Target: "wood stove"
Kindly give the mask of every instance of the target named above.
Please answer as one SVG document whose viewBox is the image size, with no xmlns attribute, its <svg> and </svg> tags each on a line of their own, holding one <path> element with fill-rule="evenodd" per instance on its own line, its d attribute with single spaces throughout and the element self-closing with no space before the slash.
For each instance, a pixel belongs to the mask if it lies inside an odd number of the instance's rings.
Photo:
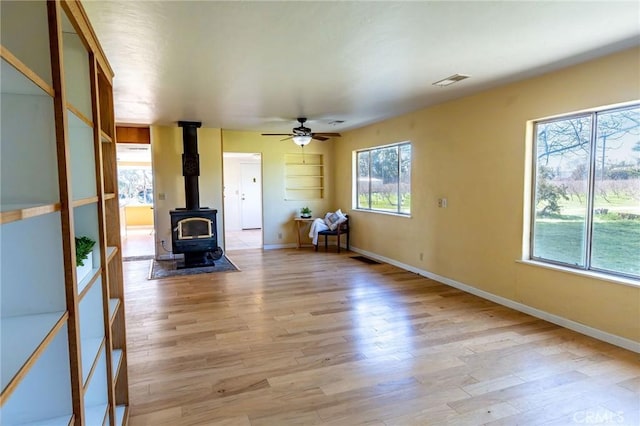
<svg viewBox="0 0 640 426">
<path fill-rule="evenodd" d="M 178 264 L 178 268 L 185 268 L 215 265 L 215 260 L 220 259 L 223 253 L 217 242 L 217 210 L 199 206 L 199 158 L 197 142 L 197 129 L 201 126 L 200 122 L 179 121 L 178 125 L 183 128 L 183 151 L 182 160 L 185 183 L 185 192 L 186 208 L 180 208 L 170 211 L 172 235 L 172 250 L 174 254 L 184 254 L 184 266 Z"/>
</svg>

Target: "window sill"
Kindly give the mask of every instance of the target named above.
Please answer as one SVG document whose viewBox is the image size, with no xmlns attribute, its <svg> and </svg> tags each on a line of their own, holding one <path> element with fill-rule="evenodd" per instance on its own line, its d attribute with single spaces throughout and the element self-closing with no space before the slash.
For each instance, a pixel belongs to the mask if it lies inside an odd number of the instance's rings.
<svg viewBox="0 0 640 426">
<path fill-rule="evenodd" d="M 585 277 L 609 282 L 622 285 L 638 288 L 640 288 L 640 281 L 624 277 L 619 277 L 597 272 L 592 271 L 578 270 L 558 265 L 555 265 L 532 260 L 526 260 L 518 260 L 515 262 L 519 263 L 543 268 Z"/>
<path fill-rule="evenodd" d="M 372 210 L 355 208 L 352 210 L 359 212 L 370 213 L 379 214 L 397 217 L 406 218 L 411 218 L 411 214 L 402 214 L 377 210 Z"/>
</svg>

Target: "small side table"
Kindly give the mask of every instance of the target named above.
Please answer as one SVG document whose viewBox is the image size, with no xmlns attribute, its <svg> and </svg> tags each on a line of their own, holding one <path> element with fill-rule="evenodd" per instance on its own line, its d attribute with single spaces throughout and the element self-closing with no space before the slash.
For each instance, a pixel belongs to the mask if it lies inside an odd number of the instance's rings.
<svg viewBox="0 0 640 426">
<path fill-rule="evenodd" d="M 306 225 L 308 223 L 313 222 L 314 218 L 308 218 L 296 217 L 295 216 L 294 221 L 296 225 L 297 247 L 297 248 L 301 248 L 302 247 L 301 240 L 300 236 L 301 224 L 305 224 Z"/>
</svg>

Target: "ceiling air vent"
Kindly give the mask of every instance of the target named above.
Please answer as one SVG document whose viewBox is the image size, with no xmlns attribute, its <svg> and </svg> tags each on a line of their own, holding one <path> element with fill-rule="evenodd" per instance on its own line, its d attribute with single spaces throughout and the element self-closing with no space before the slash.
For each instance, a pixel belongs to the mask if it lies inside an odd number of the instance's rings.
<svg viewBox="0 0 640 426">
<path fill-rule="evenodd" d="M 452 84 L 468 78 L 470 77 L 469 75 L 459 74 L 455 74 L 446 78 L 433 83 L 433 85 L 443 87 L 448 86 Z"/>
</svg>

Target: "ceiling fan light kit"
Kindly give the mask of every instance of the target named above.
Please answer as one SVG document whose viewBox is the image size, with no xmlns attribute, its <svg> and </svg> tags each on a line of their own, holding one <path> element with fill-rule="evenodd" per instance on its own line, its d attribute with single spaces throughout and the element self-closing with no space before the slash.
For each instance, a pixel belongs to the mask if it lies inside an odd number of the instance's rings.
<svg viewBox="0 0 640 426">
<path fill-rule="evenodd" d="M 304 117 L 296 118 L 300 124 L 300 126 L 292 128 L 292 133 L 287 134 L 263 133 L 262 136 L 289 136 L 283 140 L 287 140 L 292 139 L 295 144 L 302 147 L 310 143 L 313 138 L 320 141 L 325 141 L 332 137 L 340 137 L 340 133 L 313 133 L 310 128 L 304 126 L 304 124 L 308 119 Z"/>
<path fill-rule="evenodd" d="M 313 136 L 309 135 L 297 135 L 292 137 L 294 143 L 299 146 L 304 146 L 311 142 Z"/>
</svg>

